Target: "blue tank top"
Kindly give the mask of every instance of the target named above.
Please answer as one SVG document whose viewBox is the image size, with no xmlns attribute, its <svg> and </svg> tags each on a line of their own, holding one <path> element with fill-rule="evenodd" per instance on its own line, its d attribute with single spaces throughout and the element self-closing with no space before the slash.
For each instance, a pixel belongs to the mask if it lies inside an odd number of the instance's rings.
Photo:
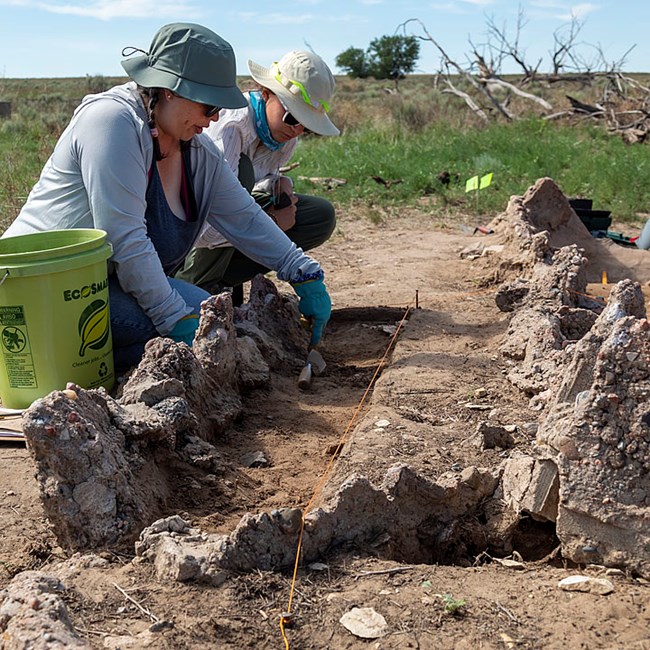
<svg viewBox="0 0 650 650">
<path fill-rule="evenodd" d="M 147 227 L 147 233 L 159 257 L 164 270 L 167 276 L 171 276 L 182 265 L 198 234 L 202 223 L 198 218 L 198 210 L 196 204 L 189 171 L 189 156 L 183 152 L 183 165 L 184 181 L 183 186 L 186 191 L 181 195 L 188 221 L 184 221 L 177 217 L 170 208 L 164 193 L 156 162 L 152 164 L 146 195 L 146 202 L 145 219 Z"/>
</svg>

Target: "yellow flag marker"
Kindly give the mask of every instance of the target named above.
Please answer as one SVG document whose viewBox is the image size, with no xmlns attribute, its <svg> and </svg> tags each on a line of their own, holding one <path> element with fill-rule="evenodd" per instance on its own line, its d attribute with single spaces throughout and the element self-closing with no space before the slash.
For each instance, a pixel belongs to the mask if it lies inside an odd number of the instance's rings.
<svg viewBox="0 0 650 650">
<path fill-rule="evenodd" d="M 601 280 L 604 287 L 608 284 L 607 274 L 606 271 L 603 271 L 602 273 Z"/>
<path fill-rule="evenodd" d="M 491 184 L 492 176 L 493 178 L 493 173 L 489 173 L 480 178 L 480 184 L 478 189 L 483 189 L 487 187 Z"/>
<path fill-rule="evenodd" d="M 475 190 L 479 189 L 479 178 L 478 176 L 474 176 L 466 181 L 466 190 L 465 188 L 466 193 Z"/>
<path fill-rule="evenodd" d="M 466 187 L 465 191 L 467 192 L 484 189 L 490 186 L 493 177 L 493 173 L 491 172 L 486 174 L 479 179 L 478 175 L 472 177 L 466 181 Z"/>
</svg>

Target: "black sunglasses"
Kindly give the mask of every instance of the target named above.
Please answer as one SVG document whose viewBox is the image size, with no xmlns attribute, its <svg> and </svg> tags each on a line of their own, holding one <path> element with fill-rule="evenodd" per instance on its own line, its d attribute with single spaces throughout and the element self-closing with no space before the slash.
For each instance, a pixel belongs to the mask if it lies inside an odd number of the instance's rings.
<svg viewBox="0 0 650 650">
<path fill-rule="evenodd" d="M 301 125 L 301 124 L 289 111 L 285 111 L 285 112 L 282 118 L 282 122 L 290 126 L 295 127 Z"/>
<path fill-rule="evenodd" d="M 213 106 L 205 104 L 203 104 L 205 108 L 205 116 L 209 118 L 212 117 L 218 113 L 221 109 L 221 107 L 217 106 Z"/>
</svg>

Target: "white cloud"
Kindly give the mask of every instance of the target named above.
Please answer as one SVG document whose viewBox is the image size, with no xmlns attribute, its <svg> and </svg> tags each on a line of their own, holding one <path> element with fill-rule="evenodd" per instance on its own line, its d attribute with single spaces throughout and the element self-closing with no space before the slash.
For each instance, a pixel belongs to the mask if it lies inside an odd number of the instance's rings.
<svg viewBox="0 0 650 650">
<path fill-rule="evenodd" d="M 437 3 L 430 5 L 433 9 L 442 13 L 455 14 L 464 14 L 468 13 L 468 9 L 462 6 L 455 2 L 447 2 L 445 3 Z"/>
<path fill-rule="evenodd" d="M 450 14 L 466 14 L 475 11 L 475 8 L 480 7 L 487 7 L 494 4 L 495 0 L 458 0 L 441 3 L 435 3 L 429 6 L 437 11 Z"/>
<path fill-rule="evenodd" d="M 598 5 L 591 3 L 583 3 L 572 5 L 566 2 L 562 2 L 558 0 L 531 0 L 530 6 L 542 10 L 547 10 L 553 13 L 553 17 L 563 20 L 570 20 L 573 18 L 582 18 L 599 9 Z"/>
<path fill-rule="evenodd" d="M 200 13 L 191 0 L 97 0 L 83 3 L 37 2 L 33 0 L 8 0 L 0 3 L 0 4 L 30 7 L 51 13 L 91 17 L 106 20 L 125 17 L 136 18 L 148 18 L 154 15 L 165 17 L 177 17 L 182 10 L 184 17 L 191 18 L 199 17 Z"/>
<path fill-rule="evenodd" d="M 565 20 L 580 19 L 584 18 L 589 14 L 596 10 L 597 6 L 593 4 L 589 3 L 581 3 L 583 4 L 574 5 L 569 7 L 567 12 L 556 16 L 558 18 Z"/>
<path fill-rule="evenodd" d="M 300 15 L 292 14 L 267 14 L 252 12 L 239 12 L 236 17 L 243 21 L 266 25 L 289 25 L 306 24 L 317 21 L 321 23 L 327 22 L 332 23 L 352 23 L 357 24 L 369 22 L 366 18 L 351 14 L 324 16 L 319 16 L 312 14 L 304 14 Z"/>
<path fill-rule="evenodd" d="M 305 24 L 318 19 L 312 14 L 301 14 L 303 15 L 292 14 L 268 13 L 270 14 L 251 12 L 243 12 L 238 14 L 240 19 L 250 22 L 254 22 L 258 24 L 275 25 Z"/>
</svg>

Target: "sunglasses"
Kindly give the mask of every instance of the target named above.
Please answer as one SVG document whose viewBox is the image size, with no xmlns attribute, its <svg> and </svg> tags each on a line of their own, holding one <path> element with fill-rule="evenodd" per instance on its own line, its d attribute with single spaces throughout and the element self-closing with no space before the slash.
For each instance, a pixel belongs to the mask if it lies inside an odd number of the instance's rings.
<svg viewBox="0 0 650 650">
<path fill-rule="evenodd" d="M 205 111 L 205 117 L 210 118 L 217 114 L 221 109 L 221 107 L 207 104 L 199 102 L 195 102 L 203 106 Z M 175 97 L 182 97 L 182 96 L 173 91 L 169 92 Z M 192 99 L 187 101 L 193 101 Z M 182 98 L 185 99 L 187 98 Z"/>
<path fill-rule="evenodd" d="M 295 127 L 300 126 L 301 124 L 289 111 L 285 111 L 285 112 L 282 118 L 282 122 L 290 126 Z"/>
<path fill-rule="evenodd" d="M 218 113 L 221 109 L 221 107 L 217 106 L 213 106 L 205 104 L 202 105 L 205 107 L 205 116 L 208 118 L 212 117 Z"/>
</svg>

